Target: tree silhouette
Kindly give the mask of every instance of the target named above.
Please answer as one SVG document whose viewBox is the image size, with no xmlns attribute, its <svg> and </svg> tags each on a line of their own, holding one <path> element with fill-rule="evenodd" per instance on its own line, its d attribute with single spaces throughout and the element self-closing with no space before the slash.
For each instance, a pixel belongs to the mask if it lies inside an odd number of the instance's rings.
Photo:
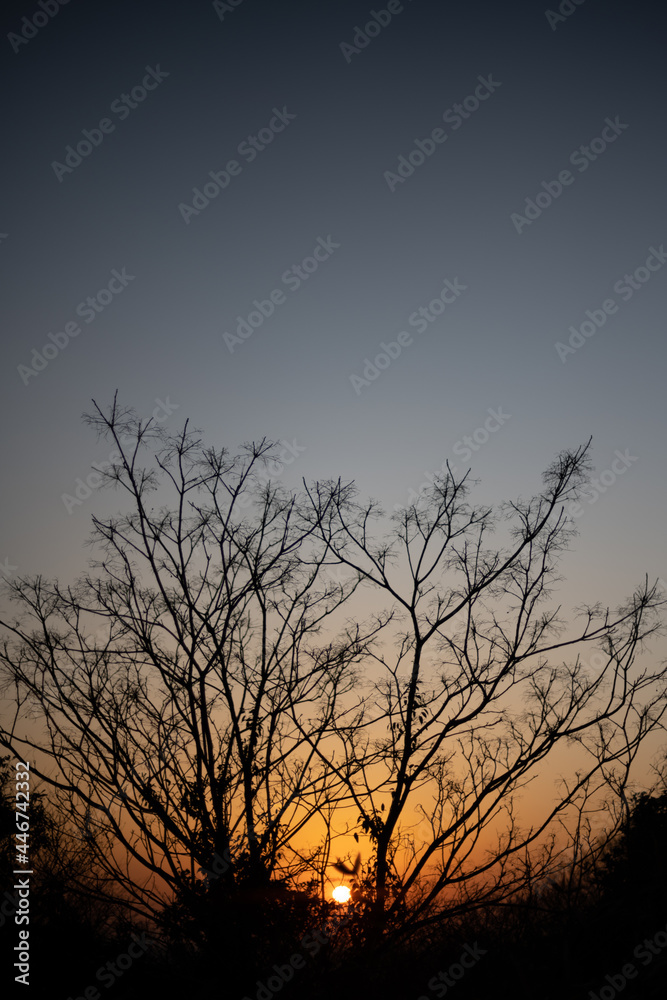
<svg viewBox="0 0 667 1000">
<path fill-rule="evenodd" d="M 638 670 L 634 661 L 646 638 L 659 628 L 657 585 L 644 584 L 615 615 L 597 605 L 581 608 L 582 627 L 567 630 L 559 609 L 544 610 L 559 558 L 574 533 L 564 508 L 587 481 L 589 443 L 575 451 L 562 453 L 543 475 L 543 489 L 533 500 L 506 503 L 498 513 L 470 505 L 468 475 L 457 478 L 449 468 L 412 507 L 394 516 L 392 533 L 374 537 L 381 513 L 376 503 L 359 504 L 354 487 L 333 482 L 310 491 L 312 522 L 334 557 L 390 603 L 385 622 L 397 626 L 381 655 L 373 654 L 377 666 L 374 699 L 368 701 L 363 727 L 341 733 L 347 760 L 363 760 L 364 766 L 349 776 L 337 769 L 360 811 L 360 823 L 375 848 L 372 881 L 376 921 L 384 931 L 391 926 L 409 897 L 408 917 L 399 919 L 400 930 L 422 928 L 460 910 L 496 904 L 526 887 L 525 853 L 570 812 L 577 816 L 568 849 L 579 844 L 586 807 L 601 788 L 623 799 L 633 761 L 644 737 L 661 724 L 665 709 L 665 668 Z M 522 829 L 513 810 L 513 797 L 551 752 L 566 741 L 579 747 L 578 769 L 533 828 Z M 531 879 L 543 878 L 563 863 L 565 849 L 553 840 L 543 843 L 540 863 L 533 857 Z M 507 827 L 486 857 L 473 853 L 482 835 L 505 814 Z M 584 662 L 580 650 L 593 645 L 603 651 L 601 668 L 593 673 Z M 429 829 L 412 836 L 409 812 L 417 804 Z M 395 854 L 402 839 L 408 853 L 396 892 Z M 507 543 L 488 548 L 492 531 L 504 527 Z M 391 802 L 385 815 L 376 803 L 385 797 Z M 571 662 L 559 660 L 573 650 Z"/>
<path fill-rule="evenodd" d="M 15 890 L 18 878 L 25 884 L 16 863 L 16 816 L 29 820 L 27 840 L 29 863 L 29 922 L 22 921 L 21 928 L 28 931 L 32 954 L 38 956 L 31 964 L 30 987 L 39 995 L 52 995 L 60 989 L 67 989 L 71 982 L 71 968 L 62 964 L 62 955 L 74 939 L 86 964 L 91 963 L 91 970 L 115 952 L 109 941 L 123 919 L 122 909 L 99 904 L 99 890 L 87 841 L 69 836 L 65 819 L 50 807 L 46 793 L 30 778 L 30 798 L 27 812 L 15 813 L 15 762 L 8 757 L 0 757 L 0 937 L 5 969 L 11 970 L 16 957 L 13 948 L 16 943 L 15 915 L 19 912 L 19 898 Z"/>
<path fill-rule="evenodd" d="M 295 497 L 270 482 L 260 485 L 260 473 L 276 452 L 266 441 L 244 448 L 238 456 L 206 448 L 186 424 L 179 436 L 168 437 L 114 403 L 106 416 L 97 406 L 88 422 L 115 442 L 120 457 L 106 477 L 130 498 L 128 512 L 106 520 L 93 518 L 95 541 L 101 551 L 92 573 L 68 587 L 38 579 L 15 579 L 8 587 L 23 616 L 3 623 L 9 635 L 0 656 L 15 697 L 18 717 L 40 716 L 44 735 L 30 726 L 3 731 L 1 742 L 15 754 L 37 760 L 33 771 L 51 785 L 63 816 L 70 816 L 78 836 L 89 843 L 98 870 L 136 913 L 158 918 L 167 899 L 194 900 L 204 886 L 216 898 L 242 886 L 246 892 L 271 892 L 276 880 L 287 886 L 327 867 L 327 846 L 294 847 L 296 835 L 348 793 L 321 749 L 332 728 L 344 722 L 341 700 L 355 685 L 355 667 L 372 637 L 356 625 L 338 630 L 336 641 L 318 639 L 322 626 L 354 592 L 355 584 L 342 586 L 323 580 L 326 547 L 299 516 Z M 157 448 L 148 465 L 140 464 L 150 445 Z"/>
<path fill-rule="evenodd" d="M 643 792 L 633 795 L 628 812 L 620 828 L 605 852 L 596 882 L 604 904 L 616 914 L 633 914 L 640 912 L 648 930 L 664 921 L 663 913 L 667 894 L 667 865 L 664 846 L 667 838 L 667 792 L 658 795 Z"/>
<path fill-rule="evenodd" d="M 354 878 L 347 939 L 370 945 L 415 933 L 483 907 L 502 906 L 555 872 L 566 857 L 592 856 L 586 810 L 604 788 L 624 803 L 633 761 L 644 738 L 660 724 L 666 708 L 665 670 L 640 669 L 635 662 L 644 642 L 658 628 L 656 587 L 645 584 L 615 614 L 596 605 L 581 609 L 578 628 L 545 607 L 560 555 L 574 534 L 564 509 L 586 483 L 589 445 L 561 454 L 544 474 L 542 490 L 532 500 L 509 502 L 496 512 L 469 503 L 470 481 L 448 470 L 413 506 L 392 518 L 388 535 L 377 503 L 359 503 L 355 485 L 326 480 L 292 493 L 262 475 L 276 449 L 264 440 L 233 454 L 207 447 L 187 423 L 175 436 L 158 430 L 114 402 L 107 414 L 96 406 L 88 422 L 114 442 L 120 458 L 104 475 L 124 496 L 126 508 L 113 518 L 93 518 L 97 562 L 75 585 L 17 578 L 6 585 L 21 613 L 2 622 L 6 637 L 0 655 L 7 691 L 15 692 L 16 722 L 0 731 L 0 744 L 19 757 L 29 756 L 75 840 L 87 847 L 98 898 L 122 899 L 129 913 L 149 918 L 194 949 L 249 948 L 266 962 L 296 939 L 309 922 L 330 912 L 323 898 L 330 866 Z M 532 827 L 521 827 L 513 800 L 549 755 L 566 742 L 578 746 L 577 769 Z M 365 864 L 332 861 L 335 838 L 368 838 Z M 361 620 L 349 610 L 353 596 L 365 592 L 380 606 Z M 587 669 L 581 650 L 604 650 L 602 668 Z M 553 830 L 575 816 L 566 844 L 557 843 Z"/>
</svg>

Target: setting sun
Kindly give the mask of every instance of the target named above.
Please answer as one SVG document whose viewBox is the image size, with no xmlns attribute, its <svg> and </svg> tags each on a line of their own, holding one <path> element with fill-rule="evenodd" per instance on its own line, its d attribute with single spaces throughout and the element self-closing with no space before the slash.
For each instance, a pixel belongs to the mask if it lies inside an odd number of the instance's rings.
<svg viewBox="0 0 667 1000">
<path fill-rule="evenodd" d="M 340 884 L 339 886 L 335 887 L 332 893 L 333 898 L 338 904 L 347 903 L 350 899 L 351 893 L 349 888 Z"/>
</svg>

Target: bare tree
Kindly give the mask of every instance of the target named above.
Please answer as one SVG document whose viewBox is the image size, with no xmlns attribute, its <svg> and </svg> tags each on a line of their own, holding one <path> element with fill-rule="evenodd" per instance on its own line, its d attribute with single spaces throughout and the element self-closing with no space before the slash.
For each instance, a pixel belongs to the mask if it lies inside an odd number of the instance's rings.
<svg viewBox="0 0 667 1000">
<path fill-rule="evenodd" d="M 663 723 L 667 692 L 665 667 L 639 669 L 635 659 L 645 640 L 658 628 L 657 610 L 664 603 L 647 581 L 615 615 L 598 605 L 581 608 L 573 623 L 564 621 L 560 607 L 545 609 L 558 561 L 574 532 L 564 506 L 579 493 L 589 471 L 589 443 L 574 451 L 561 453 L 543 475 L 543 489 L 532 500 L 507 503 L 497 512 L 470 505 L 468 475 L 457 478 L 449 468 L 414 505 L 394 516 L 390 535 L 377 535 L 382 513 L 376 503 L 358 504 L 354 487 L 333 481 L 310 490 L 311 520 L 334 558 L 385 600 L 398 627 L 374 658 L 374 695 L 359 726 L 339 733 L 345 765 L 336 769 L 357 807 L 362 831 L 369 835 L 373 853 L 364 884 L 378 932 L 415 930 L 464 910 L 506 901 L 533 881 L 551 876 L 563 863 L 564 849 L 555 827 L 575 815 L 569 833 L 570 861 L 590 839 L 588 811 L 601 789 L 612 789 L 623 803 L 632 763 L 645 736 Z M 528 783 L 548 756 L 564 744 L 577 746 L 576 769 L 535 824 L 523 829 L 514 809 L 514 794 Z M 581 653 L 592 646 L 603 651 L 601 667 L 591 672 Z M 491 830 L 499 831 L 495 848 L 481 850 Z M 505 539 L 488 548 L 492 531 L 505 531 Z M 421 810 L 424 823 L 414 831 L 413 810 Z"/>
<path fill-rule="evenodd" d="M 71 588 L 39 578 L 14 580 L 7 586 L 21 613 L 2 622 L 6 636 L 0 655 L 6 690 L 15 700 L 15 719 L 0 731 L 0 744 L 30 763 L 70 814 L 96 866 L 96 884 L 121 890 L 131 910 L 156 916 L 169 899 L 195 901 L 242 891 L 256 901 L 310 882 L 323 895 L 329 867 L 353 879 L 351 934 L 361 940 L 411 932 L 481 906 L 498 907 L 557 873 L 564 861 L 591 864 L 590 810 L 605 787 L 616 795 L 612 826 L 623 818 L 633 761 L 645 736 L 663 723 L 667 694 L 664 669 L 640 670 L 635 657 L 658 625 L 657 589 L 645 583 L 616 614 L 595 605 L 581 609 L 578 627 L 545 605 L 561 553 L 574 533 L 564 508 L 586 482 L 589 445 L 557 456 L 536 498 L 506 504 L 496 513 L 469 503 L 470 482 L 447 471 L 415 505 L 393 517 L 389 535 L 381 536 L 382 512 L 375 502 L 360 504 L 354 485 L 328 480 L 292 493 L 261 475 L 275 453 L 269 442 L 249 445 L 236 455 L 206 447 L 188 425 L 171 437 L 114 403 L 107 415 L 96 406 L 89 423 L 116 443 L 118 459 L 105 475 L 125 496 L 128 510 L 108 519 L 92 518 L 99 559 Z M 513 798 L 563 744 L 578 749 L 575 771 L 533 826 L 521 826 Z M 367 834 L 372 850 L 350 865 L 332 853 L 337 830 L 353 808 L 355 841 Z M 347 618 L 350 598 L 365 589 L 382 607 L 363 621 Z M 604 651 L 601 666 L 591 671 L 580 654 L 589 647 Z M 564 846 L 556 833 L 574 815 Z M 331 568 L 346 571 L 332 582 Z"/>
<path fill-rule="evenodd" d="M 327 736 L 346 719 L 342 699 L 354 688 L 356 664 L 368 649 L 372 636 L 356 625 L 339 626 L 335 639 L 321 637 L 322 629 L 357 587 L 324 580 L 329 548 L 299 513 L 296 496 L 259 475 L 276 452 L 265 440 L 234 455 L 208 448 L 187 426 L 172 438 L 114 404 L 106 415 L 97 405 L 88 422 L 115 444 L 119 458 L 105 475 L 129 499 L 128 511 L 108 519 L 93 518 L 93 540 L 101 557 L 74 587 L 37 579 L 16 579 L 8 586 L 20 616 L 3 622 L 6 638 L 0 655 L 7 694 L 15 696 L 15 719 L 0 732 L 0 743 L 21 758 L 30 757 L 33 772 L 47 782 L 93 852 L 98 869 L 138 913 L 156 915 L 167 899 L 202 887 L 267 886 L 271 879 L 289 886 L 325 867 L 331 843 L 326 835 L 303 851 L 301 831 L 350 793 L 328 759 Z"/>
</svg>

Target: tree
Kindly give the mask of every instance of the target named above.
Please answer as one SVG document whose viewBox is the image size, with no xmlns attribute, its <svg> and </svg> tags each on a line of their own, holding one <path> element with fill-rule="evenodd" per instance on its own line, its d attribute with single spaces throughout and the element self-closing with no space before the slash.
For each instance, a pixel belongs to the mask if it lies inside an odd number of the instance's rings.
<svg viewBox="0 0 667 1000">
<path fill-rule="evenodd" d="M 665 861 L 664 846 L 667 833 L 667 793 L 651 795 L 645 791 L 632 796 L 630 808 L 616 836 L 604 854 L 598 884 L 603 899 L 612 903 L 618 913 L 631 914 L 641 911 L 644 922 L 649 930 L 653 924 L 658 925 L 662 917 L 667 886 L 667 865 Z"/>
<path fill-rule="evenodd" d="M 582 609 L 583 624 L 577 630 L 545 605 L 561 553 L 574 533 L 564 510 L 586 481 L 589 445 L 560 455 L 544 474 L 542 491 L 532 500 L 507 503 L 497 512 L 469 504 L 470 479 L 448 470 L 416 504 L 393 518 L 387 535 L 378 503 L 359 503 L 355 484 L 332 480 L 288 492 L 261 475 L 276 452 L 266 440 L 233 454 L 206 447 L 188 425 L 173 436 L 142 422 L 115 402 L 106 415 L 96 406 L 89 423 L 115 442 L 118 456 L 105 478 L 126 494 L 128 510 L 110 519 L 93 518 L 93 540 L 102 551 L 92 570 L 71 587 L 38 579 L 15 579 L 8 587 L 23 614 L 3 622 L 6 635 L 0 662 L 23 729 L 0 730 L 0 743 L 16 755 L 35 759 L 34 771 L 53 789 L 62 814 L 74 817 L 99 873 L 135 913 L 188 924 L 190 939 L 201 947 L 216 947 L 220 909 L 233 904 L 237 918 L 226 942 L 265 938 L 299 931 L 321 903 L 334 840 L 347 815 L 356 821 L 344 831 L 361 844 L 364 863 L 355 867 L 348 936 L 359 944 L 414 933 L 475 908 L 501 905 L 564 862 L 554 828 L 576 810 L 570 847 L 587 843 L 586 810 L 603 786 L 624 803 L 633 761 L 643 738 L 660 724 L 666 708 L 665 671 L 638 669 L 635 656 L 658 626 L 656 587 L 642 586 L 616 614 L 595 605 Z M 554 750 L 566 743 L 578 746 L 577 770 L 533 827 L 521 828 L 513 799 Z M 350 617 L 350 601 L 364 587 L 381 607 L 361 620 Z M 580 652 L 593 646 L 605 652 L 601 669 L 587 669 Z M 480 846 L 493 830 L 498 843 L 482 855 Z M 424 823 L 415 831 L 411 812 L 421 808 Z M 507 535 L 488 548 L 493 530 Z"/>
<path fill-rule="evenodd" d="M 276 451 L 267 441 L 245 447 L 238 455 L 207 448 L 189 427 L 170 437 L 114 402 L 107 415 L 97 406 L 87 421 L 115 443 L 118 457 L 105 476 L 129 498 L 129 511 L 105 520 L 93 517 L 93 539 L 101 553 L 91 572 L 72 587 L 37 579 L 16 579 L 8 587 L 23 614 L 3 622 L 7 637 L 0 657 L 9 691 L 15 691 L 17 718 L 40 718 L 41 732 L 32 725 L 2 731 L 0 742 L 17 756 L 31 758 L 33 772 L 51 785 L 63 815 L 72 817 L 80 838 L 89 843 L 97 869 L 133 911 L 158 919 L 167 900 L 178 900 L 197 910 L 202 893 L 222 898 L 239 889 L 261 894 L 277 882 L 288 888 L 327 864 L 328 838 L 303 849 L 294 843 L 300 832 L 348 792 L 327 760 L 326 738 L 345 716 L 340 701 L 355 684 L 355 668 L 373 636 L 357 626 L 338 628 L 338 639 L 318 641 L 321 629 L 356 589 L 323 580 L 327 548 L 299 515 L 295 496 L 259 476 Z"/>
<path fill-rule="evenodd" d="M 29 801 L 22 799 L 16 812 L 17 773 L 14 760 L 0 756 L 0 949 L 5 969 L 10 970 L 17 959 L 15 948 L 19 927 L 28 932 L 30 953 L 39 958 L 31 963 L 29 983 L 39 995 L 51 995 L 67 989 L 71 983 L 71 965 L 62 962 L 62 956 L 75 940 L 84 965 L 91 964 L 93 970 L 120 950 L 109 946 L 114 927 L 122 917 L 122 912 L 100 904 L 95 898 L 98 887 L 91 866 L 91 858 L 88 841 L 77 841 L 68 834 L 65 818 L 50 808 L 47 795 L 29 775 Z M 28 909 L 21 912 L 17 881 L 26 886 L 21 872 L 28 872 Z M 17 867 L 17 844 L 25 845 L 28 862 Z M 24 789 L 29 772 L 21 769 L 19 781 Z M 26 820 L 28 829 L 24 840 L 16 841 L 17 831 L 26 829 Z"/>
<path fill-rule="evenodd" d="M 627 812 L 626 792 L 632 763 L 645 736 L 660 725 L 666 708 L 666 668 L 638 670 L 635 660 L 646 639 L 659 628 L 657 612 L 664 603 L 647 580 L 615 614 L 597 604 L 580 609 L 583 626 L 567 630 L 559 608 L 544 610 L 559 558 L 574 532 L 564 509 L 578 494 L 589 470 L 589 443 L 577 450 L 561 453 L 543 476 L 543 490 L 531 500 L 506 503 L 495 518 L 490 509 L 470 506 L 468 475 L 457 478 L 449 468 L 415 504 L 394 516 L 391 535 L 373 536 L 382 512 L 375 503 L 359 504 L 353 489 L 334 482 L 310 490 L 312 523 L 333 556 L 391 604 L 391 620 L 400 624 L 382 655 L 374 657 L 380 669 L 365 726 L 342 734 L 347 760 L 364 760 L 364 766 L 348 776 L 342 767 L 337 772 L 357 806 L 362 829 L 369 834 L 374 852 L 365 883 L 380 933 L 414 931 L 471 908 L 496 905 L 562 867 L 567 845 L 577 851 L 590 836 L 586 809 L 601 788 L 610 788 L 626 807 L 614 813 L 616 826 Z M 580 747 L 576 770 L 537 823 L 522 830 L 512 800 L 554 750 L 566 743 Z M 507 821 L 495 847 L 483 856 L 474 849 L 504 813 Z M 557 846 L 553 828 L 574 809 L 575 821 L 569 844 Z M 430 829 L 420 836 L 410 834 L 410 810 L 417 802 Z M 592 645 L 603 651 L 600 670 L 588 669 L 580 652 Z M 507 528 L 507 544 L 488 549 L 488 537 L 500 524 Z M 407 849 L 399 879 L 394 857 L 401 842 Z M 542 856 L 529 853 L 542 840 Z M 572 661 L 559 660 L 572 651 Z"/>
</svg>

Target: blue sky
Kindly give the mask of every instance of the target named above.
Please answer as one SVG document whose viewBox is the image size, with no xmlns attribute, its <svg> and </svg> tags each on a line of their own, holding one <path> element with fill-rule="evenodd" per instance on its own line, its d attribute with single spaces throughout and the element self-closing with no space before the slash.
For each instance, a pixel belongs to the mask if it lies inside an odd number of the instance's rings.
<svg viewBox="0 0 667 1000">
<path fill-rule="evenodd" d="M 195 4 L 149 3 L 66 4 L 43 25 L 38 4 L 16 4 L 3 11 L 6 163 L 0 246 L 5 280 L 5 358 L 1 373 L 4 426 L 0 561 L 13 572 L 73 577 L 85 567 L 90 517 L 116 503 L 99 491 L 70 509 L 63 500 L 108 452 L 80 421 L 92 398 L 106 406 L 115 394 L 146 417 L 164 402 L 170 429 L 189 417 L 215 445 L 235 446 L 264 435 L 292 443 L 297 455 L 284 474 L 287 482 L 342 475 L 392 509 L 448 459 L 481 480 L 478 499 L 491 503 L 539 489 L 541 471 L 560 450 L 593 438 L 593 457 L 601 483 L 578 519 L 581 534 L 565 562 L 565 600 L 621 601 L 646 574 L 666 578 L 664 400 L 665 243 L 662 16 L 652 4 L 582 3 L 557 20 L 536 3 L 444 5 L 407 2 L 374 19 L 364 2 Z"/>
</svg>

